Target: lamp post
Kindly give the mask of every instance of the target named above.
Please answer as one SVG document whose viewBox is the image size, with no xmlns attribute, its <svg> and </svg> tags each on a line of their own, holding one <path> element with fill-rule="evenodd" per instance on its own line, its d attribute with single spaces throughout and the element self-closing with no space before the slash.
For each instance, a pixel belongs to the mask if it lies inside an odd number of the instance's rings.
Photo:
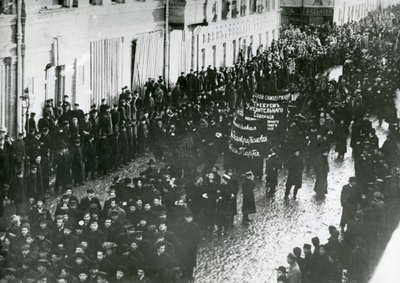
<svg viewBox="0 0 400 283">
<path fill-rule="evenodd" d="M 24 133 L 24 125 L 28 119 L 30 104 L 31 101 L 28 88 L 27 87 L 24 91 L 24 94 L 19 97 L 21 101 L 22 110 L 21 117 L 21 123 L 22 133 Z M 29 134 L 29 123 L 27 123 L 27 130 Z M 25 121 L 24 119 L 25 116 Z"/>
<path fill-rule="evenodd" d="M 164 0 L 166 1 L 165 6 L 165 34 L 164 53 L 164 78 L 166 86 L 170 85 L 169 84 L 169 67 L 170 53 L 169 49 L 170 49 L 169 27 L 169 1 L 171 0 Z"/>
<path fill-rule="evenodd" d="M 22 23 L 22 0 L 17 0 L 17 31 L 16 35 L 17 45 L 17 88 L 16 86 L 17 91 L 17 95 L 21 95 L 20 94 L 25 95 L 25 93 L 23 94 L 22 93 L 23 85 L 23 72 L 22 51 L 23 36 Z M 23 118 L 21 121 L 21 126 L 20 124 L 18 128 L 18 117 L 17 120 L 17 130 L 21 129 L 22 133 L 24 128 L 23 122 Z M 17 99 L 16 107 L 17 109 L 17 117 L 19 116 L 20 106 L 19 108 L 18 102 L 19 100 Z M 23 112 L 22 115 L 23 117 Z"/>
</svg>

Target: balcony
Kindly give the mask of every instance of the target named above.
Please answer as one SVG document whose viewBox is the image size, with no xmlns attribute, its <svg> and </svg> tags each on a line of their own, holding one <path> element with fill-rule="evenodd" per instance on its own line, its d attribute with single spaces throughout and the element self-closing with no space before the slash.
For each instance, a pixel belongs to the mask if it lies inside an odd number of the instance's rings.
<svg viewBox="0 0 400 283">
<path fill-rule="evenodd" d="M 211 12 L 207 7 L 207 0 L 170 0 L 170 24 L 181 25 L 183 24 L 188 25 L 199 24 L 207 22 L 207 19 L 212 19 Z"/>
</svg>

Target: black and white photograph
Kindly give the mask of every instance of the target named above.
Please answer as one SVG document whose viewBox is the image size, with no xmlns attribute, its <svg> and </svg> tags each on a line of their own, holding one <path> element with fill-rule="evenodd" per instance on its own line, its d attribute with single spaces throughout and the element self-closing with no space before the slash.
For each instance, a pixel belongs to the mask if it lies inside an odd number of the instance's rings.
<svg viewBox="0 0 400 283">
<path fill-rule="evenodd" d="M 0 283 L 399 283 L 400 227 L 400 0 L 0 0 Z"/>
</svg>

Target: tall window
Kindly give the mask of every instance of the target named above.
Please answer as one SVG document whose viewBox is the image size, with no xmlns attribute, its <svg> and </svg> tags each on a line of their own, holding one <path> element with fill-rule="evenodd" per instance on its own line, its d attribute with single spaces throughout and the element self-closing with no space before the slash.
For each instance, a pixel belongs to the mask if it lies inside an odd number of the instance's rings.
<svg viewBox="0 0 400 283">
<path fill-rule="evenodd" d="M 274 0 L 272 0 L 272 10 L 275 10 L 276 8 L 276 1 Z"/>
<path fill-rule="evenodd" d="M 257 10 L 257 0 L 250 0 L 250 14 L 252 14 L 256 12 Z"/>
<path fill-rule="evenodd" d="M 226 43 L 223 43 L 223 67 L 227 66 L 226 65 Z"/>
<path fill-rule="evenodd" d="M 222 20 L 226 20 L 227 19 L 227 15 L 229 10 L 229 1 L 225 0 L 222 0 L 221 3 L 221 18 Z"/>
<path fill-rule="evenodd" d="M 239 0 L 232 0 L 231 3 L 230 10 L 231 8 L 231 18 L 236 18 L 239 12 L 238 1 L 241 1 Z"/>
<path fill-rule="evenodd" d="M 214 46 L 216 45 L 212 46 L 213 58 L 213 67 L 216 67 L 217 66 L 216 62 L 217 58 L 216 54 L 217 56 L 216 46 Z"/>
<path fill-rule="evenodd" d="M 59 65 L 61 66 L 56 66 L 56 70 L 55 68 L 56 74 L 56 91 L 55 98 L 56 96 L 56 101 L 61 101 L 63 98 L 65 94 L 65 65 Z"/>
<path fill-rule="evenodd" d="M 202 67 L 206 66 L 206 60 L 205 62 L 206 58 L 206 53 L 204 47 L 201 51 L 202 61 Z"/>
<path fill-rule="evenodd" d="M 247 7 L 246 4 L 246 0 L 239 0 L 241 1 L 240 4 L 241 2 L 240 9 L 240 16 L 244 16 L 246 15 L 246 11 Z"/>
<path fill-rule="evenodd" d="M 233 52 L 233 64 L 237 63 L 236 62 L 236 57 L 237 51 L 236 44 L 236 40 L 233 40 L 233 50 L 232 48 Z"/>
<path fill-rule="evenodd" d="M 270 11 L 270 1 L 272 0 L 265 0 L 265 11 L 268 12 Z"/>
</svg>

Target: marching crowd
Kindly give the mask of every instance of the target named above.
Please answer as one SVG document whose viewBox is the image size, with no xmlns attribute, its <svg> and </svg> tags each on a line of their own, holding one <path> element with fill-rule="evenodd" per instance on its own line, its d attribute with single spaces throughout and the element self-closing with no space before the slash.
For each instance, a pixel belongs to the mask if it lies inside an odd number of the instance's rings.
<svg viewBox="0 0 400 283">
<path fill-rule="evenodd" d="M 240 186 L 243 197 L 242 212 L 245 225 L 251 221 L 249 215 L 256 212 L 254 189 L 257 182 L 251 170 L 241 177 L 230 166 L 227 148 L 230 128 L 235 110 L 256 92 L 270 93 L 283 88 L 300 93 L 298 99 L 290 104 L 289 129 L 272 141 L 265 174 L 267 195 L 273 196 L 277 188 L 278 172 L 284 167 L 288 172 L 284 199 L 289 198 L 292 188 L 294 199 L 302 185 L 303 168 L 316 174 L 315 190 L 318 197 L 324 197 L 328 191 L 327 177 L 329 172 L 328 153 L 334 146 L 340 160 L 344 158 L 349 135 L 355 164 L 355 175 L 343 189 L 341 200 L 343 211 L 341 222 L 342 237 L 335 227 L 329 227 L 331 237 L 326 245 L 320 245 L 318 237 L 313 239 L 314 251 L 309 244 L 304 244 L 304 259 L 298 247 L 288 256 L 289 270 L 279 267 L 278 282 L 341 282 L 344 268 L 353 282 L 366 282 L 370 257 L 383 247 L 395 225 L 398 201 L 400 155 L 397 142 L 399 138 L 398 123 L 393 95 L 399 86 L 399 6 L 374 13 L 359 22 L 338 27 L 322 26 L 289 27 L 282 32 L 282 37 L 266 50 L 258 49 L 257 54 L 241 61 L 232 68 L 208 69 L 180 75 L 175 88 L 170 89 L 161 78 L 146 82 L 144 95 L 124 89 L 111 107 L 105 99 L 85 114 L 76 103 L 72 106 L 68 96 L 55 104 L 53 100 L 46 101 L 40 120 L 32 112 L 26 124 L 27 137 L 20 133 L 15 141 L 0 128 L 0 181 L 2 198 L 15 202 L 16 212 L 1 229 L 0 272 L 2 282 L 184 282 L 191 279 L 196 262 L 197 248 L 203 235 L 216 233 L 220 236 L 232 229 L 237 210 L 237 197 Z M 73 193 L 87 181 L 113 172 L 148 151 L 153 153 L 155 160 L 150 160 L 149 167 L 136 178 L 115 179 L 105 202 L 101 203 L 90 187 L 81 200 Z M 196 133 L 190 168 L 168 165 L 158 167 L 160 161 L 168 161 L 168 149 L 178 137 L 187 133 Z M 389 123 L 389 133 L 382 148 L 370 121 L 370 114 Z M 336 83 L 320 73 L 337 64 L 343 64 L 343 76 Z M 63 195 L 53 214 L 44 205 L 50 194 Z M 222 152 L 224 157 L 225 174 L 214 164 Z M 205 164 L 201 174 L 196 173 L 199 164 Z M 364 37 L 367 32 L 370 46 L 365 46 Z M 53 173 L 55 177 L 54 189 L 49 183 Z"/>
<path fill-rule="evenodd" d="M 327 175 L 329 168 L 327 153 L 333 147 L 338 154 L 338 161 L 342 161 L 347 150 L 347 141 L 350 137 L 355 174 L 342 189 L 341 194 L 342 215 L 340 221 L 340 230 L 334 226 L 329 226 L 330 237 L 324 245 L 317 236 L 311 239 L 312 244 L 304 244 L 303 249 L 296 247 L 287 256 L 288 268 L 281 266 L 277 269 L 277 282 L 304 282 L 367 282 L 393 231 L 399 224 L 400 179 L 399 122 L 394 101 L 400 95 L 399 48 L 399 35 L 398 31 L 400 11 L 399 7 L 395 6 L 383 11 L 373 13 L 358 23 L 354 23 L 332 30 L 337 36 L 339 46 L 346 47 L 343 75 L 338 82 L 327 81 L 323 78 L 306 82 L 304 87 L 310 91 L 307 96 L 300 97 L 299 112 L 308 114 L 298 116 L 292 123 L 293 131 L 289 132 L 288 148 L 301 144 L 307 170 L 313 167 L 316 175 L 315 189 L 317 198 L 327 193 Z M 384 120 L 390 125 L 387 134 L 381 147 L 371 120 L 371 115 L 377 118 L 379 128 Z M 368 34 L 370 47 L 366 48 L 361 39 L 364 34 Z M 314 125 L 308 122 L 310 113 L 314 113 Z M 293 162 L 289 162 L 287 166 L 290 174 Z M 301 180 L 294 189 L 301 187 Z M 304 137 L 305 143 L 301 142 Z"/>
</svg>

